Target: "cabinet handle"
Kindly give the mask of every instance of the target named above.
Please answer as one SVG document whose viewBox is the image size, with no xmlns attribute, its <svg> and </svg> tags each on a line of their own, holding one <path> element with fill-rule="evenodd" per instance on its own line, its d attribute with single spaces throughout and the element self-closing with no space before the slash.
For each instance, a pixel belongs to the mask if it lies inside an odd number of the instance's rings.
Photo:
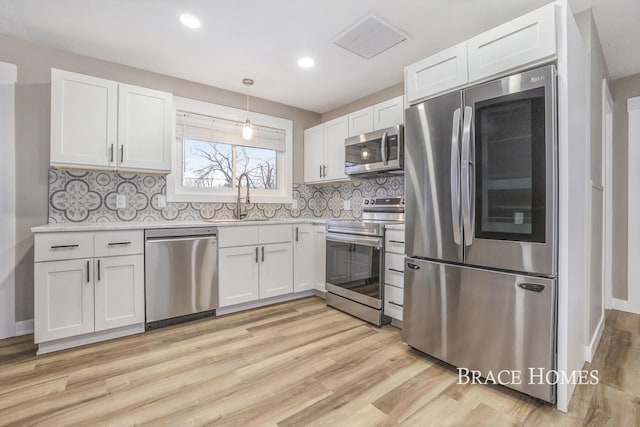
<svg viewBox="0 0 640 427">
<path fill-rule="evenodd" d="M 402 273 L 403 275 L 404 271 L 403 271 L 392 268 L 389 268 L 390 271 L 395 271 L 393 272 Z"/>
<path fill-rule="evenodd" d="M 257 246 L 255 249 L 255 262 L 258 263 L 258 255 L 259 257 L 258 252 L 259 250 Z"/>
<path fill-rule="evenodd" d="M 123 163 L 124 159 L 124 145 L 121 145 L 120 148 L 120 163 Z"/>
<path fill-rule="evenodd" d="M 51 249 L 58 249 L 65 248 L 74 249 L 79 247 L 79 245 L 77 244 L 73 244 L 69 245 L 57 245 L 51 246 Z"/>
<path fill-rule="evenodd" d="M 133 243 L 131 242 L 115 242 L 113 243 L 108 243 L 108 246 L 121 246 L 130 245 Z"/>
<path fill-rule="evenodd" d="M 262 247 L 262 255 L 261 259 L 263 263 L 265 260 L 265 249 L 263 245 Z"/>
<path fill-rule="evenodd" d="M 403 306 L 404 305 L 400 304 L 390 301 L 388 301 L 389 304 L 402 308 Z"/>
<path fill-rule="evenodd" d="M 87 274 L 86 272 L 87 279 L 87 283 L 90 283 L 90 262 L 88 259 L 87 264 L 87 269 L 86 267 Z"/>
<path fill-rule="evenodd" d="M 110 147 L 110 162 L 111 164 L 114 160 L 114 144 L 111 144 Z"/>
<path fill-rule="evenodd" d="M 99 258 L 97 261 L 97 279 L 99 283 L 101 280 L 101 262 Z"/>
<path fill-rule="evenodd" d="M 323 165 L 323 177 L 326 177 L 326 165 Z"/>
<path fill-rule="evenodd" d="M 322 165 L 319 165 L 319 177 L 322 178 Z"/>
<path fill-rule="evenodd" d="M 297 226 L 295 230 L 296 232 L 295 237 L 295 241 L 298 242 L 299 240 L 299 229 Z"/>
<path fill-rule="evenodd" d="M 389 240 L 389 242 L 393 243 L 404 244 L 405 242 L 394 240 Z"/>
</svg>

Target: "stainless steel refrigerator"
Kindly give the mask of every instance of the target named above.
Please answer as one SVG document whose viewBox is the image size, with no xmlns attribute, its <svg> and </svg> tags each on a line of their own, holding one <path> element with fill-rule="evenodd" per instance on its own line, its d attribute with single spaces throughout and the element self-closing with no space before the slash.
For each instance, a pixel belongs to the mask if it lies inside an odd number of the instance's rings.
<svg viewBox="0 0 640 427">
<path fill-rule="evenodd" d="M 549 402 L 555 402 L 555 387 L 545 379 L 552 379 L 556 363 L 557 227 L 557 162 L 556 75 L 554 66 L 547 66 L 444 95 L 413 106 L 406 110 L 405 121 L 406 249 L 403 340 L 411 346 L 457 367 L 480 371 L 485 378 L 505 370 L 521 372 L 521 379 L 502 377 L 504 385 Z"/>
</svg>

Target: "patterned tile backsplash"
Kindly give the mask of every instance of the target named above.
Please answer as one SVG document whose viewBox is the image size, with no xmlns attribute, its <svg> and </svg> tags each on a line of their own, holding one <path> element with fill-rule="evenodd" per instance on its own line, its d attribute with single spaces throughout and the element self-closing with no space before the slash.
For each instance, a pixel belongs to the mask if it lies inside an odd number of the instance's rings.
<svg viewBox="0 0 640 427">
<path fill-rule="evenodd" d="M 166 208 L 158 208 L 157 196 L 166 194 L 166 177 L 160 176 L 99 172 L 74 171 L 49 169 L 49 223 L 136 221 L 197 221 L 215 218 L 220 219 L 232 219 L 235 203 L 167 203 Z M 334 184 L 311 185 L 299 184 L 293 186 L 293 197 L 297 202 L 297 209 L 292 209 L 292 204 L 251 204 L 248 213 L 248 219 L 273 218 L 332 218 L 357 219 L 361 217 L 361 207 L 363 199 L 374 197 L 399 196 L 404 193 L 404 180 L 402 176 L 385 176 L 371 179 Z M 116 195 L 125 195 L 127 199 L 126 209 L 116 209 Z M 351 199 L 351 210 L 344 211 L 344 201 Z"/>
</svg>

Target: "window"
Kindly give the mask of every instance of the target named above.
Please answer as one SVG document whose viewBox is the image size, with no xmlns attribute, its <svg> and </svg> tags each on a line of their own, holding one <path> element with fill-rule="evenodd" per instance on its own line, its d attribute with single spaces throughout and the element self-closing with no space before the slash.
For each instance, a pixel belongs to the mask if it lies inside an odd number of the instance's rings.
<svg viewBox="0 0 640 427">
<path fill-rule="evenodd" d="M 292 121 L 255 113 L 249 114 L 254 127 L 254 138 L 250 141 L 244 141 L 241 137 L 241 127 L 246 117 L 246 111 L 182 98 L 175 98 L 176 108 L 176 140 L 174 151 L 172 172 L 167 179 L 167 196 L 169 201 L 188 202 L 234 202 L 237 194 L 238 178 L 245 173 L 249 177 L 252 201 L 259 203 L 290 203 L 292 196 L 292 162 L 291 158 L 292 132 Z M 242 188 L 246 185 L 243 179 Z"/>
</svg>

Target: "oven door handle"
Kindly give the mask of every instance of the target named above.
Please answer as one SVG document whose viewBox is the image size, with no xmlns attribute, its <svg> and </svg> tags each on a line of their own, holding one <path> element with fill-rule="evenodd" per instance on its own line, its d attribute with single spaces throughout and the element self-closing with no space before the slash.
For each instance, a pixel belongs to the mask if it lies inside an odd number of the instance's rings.
<svg viewBox="0 0 640 427">
<path fill-rule="evenodd" d="M 361 236 L 348 235 L 348 236 L 339 234 L 331 233 L 326 233 L 326 240 L 329 241 L 341 243 L 346 243 L 378 248 L 378 249 L 382 247 L 382 238 Z"/>
</svg>

